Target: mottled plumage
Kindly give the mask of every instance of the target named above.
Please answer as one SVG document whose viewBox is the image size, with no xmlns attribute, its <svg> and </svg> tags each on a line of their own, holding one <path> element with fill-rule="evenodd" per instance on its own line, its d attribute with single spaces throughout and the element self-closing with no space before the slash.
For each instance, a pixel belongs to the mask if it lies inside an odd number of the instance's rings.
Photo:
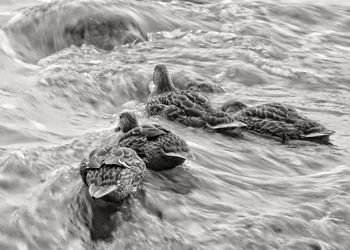
<svg viewBox="0 0 350 250">
<path fill-rule="evenodd" d="M 264 135 L 279 137 L 284 141 L 292 139 L 293 140 L 307 140 L 322 143 L 329 143 L 329 137 L 335 132 L 325 128 L 321 124 L 299 114 L 297 110 L 292 106 L 280 103 L 269 103 L 260 105 L 253 107 L 249 107 L 241 102 L 229 101 L 222 106 L 222 110 L 231 114 L 234 118 L 247 124 L 247 129 Z"/>
<path fill-rule="evenodd" d="M 234 129 L 246 126 L 242 122 L 238 122 L 226 113 L 221 111 L 215 110 L 211 105 L 208 99 L 203 95 L 201 93 L 190 90 L 177 90 L 174 86 L 168 71 L 165 65 L 156 65 L 153 76 L 153 81 L 155 85 L 155 90 L 151 95 L 146 106 L 146 110 L 149 116 L 160 115 L 170 120 L 175 121 L 187 126 L 196 127 L 208 128 L 221 131 L 221 132 L 226 129 Z"/>
<path fill-rule="evenodd" d="M 89 188 L 90 195 L 95 198 L 100 198 L 106 201 L 114 202 L 118 202 L 126 198 L 131 194 L 136 192 L 145 174 L 146 167 L 143 161 L 138 156 L 134 150 L 125 147 L 115 146 L 114 147 L 98 148 L 91 152 L 88 160 L 84 159 L 81 163 L 80 168 L 80 173 L 83 181 Z"/>
<path fill-rule="evenodd" d="M 119 144 L 120 146 L 132 148 L 145 161 L 147 168 L 154 170 L 163 170 L 173 168 L 183 163 L 187 159 L 193 158 L 192 154 L 186 142 L 181 138 L 165 128 L 159 125 L 155 124 L 150 125 L 146 124 L 142 125 L 138 125 L 136 117 L 133 113 L 127 112 L 120 113 L 120 118 L 119 127 L 115 130 L 124 132 L 120 139 Z"/>
</svg>

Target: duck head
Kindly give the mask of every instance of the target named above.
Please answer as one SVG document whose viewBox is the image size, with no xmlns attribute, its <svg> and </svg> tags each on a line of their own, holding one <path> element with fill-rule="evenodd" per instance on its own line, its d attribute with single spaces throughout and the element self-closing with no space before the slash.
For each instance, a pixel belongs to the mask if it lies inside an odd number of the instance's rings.
<svg viewBox="0 0 350 250">
<path fill-rule="evenodd" d="M 167 92 L 176 90 L 176 89 L 172 81 L 166 65 L 162 64 L 157 64 L 154 70 L 153 77 L 153 82 L 155 86 L 155 89 L 153 94 L 158 95 L 156 94 L 161 94 Z"/>
<path fill-rule="evenodd" d="M 139 125 L 135 114 L 131 112 L 122 112 L 119 116 L 119 124 L 118 126 L 115 130 L 116 132 L 121 131 L 124 133 L 125 133 Z"/>
<path fill-rule="evenodd" d="M 247 105 L 241 102 L 237 101 L 228 101 L 222 106 L 221 110 L 227 113 L 231 113 L 233 114 L 248 107 Z"/>
</svg>

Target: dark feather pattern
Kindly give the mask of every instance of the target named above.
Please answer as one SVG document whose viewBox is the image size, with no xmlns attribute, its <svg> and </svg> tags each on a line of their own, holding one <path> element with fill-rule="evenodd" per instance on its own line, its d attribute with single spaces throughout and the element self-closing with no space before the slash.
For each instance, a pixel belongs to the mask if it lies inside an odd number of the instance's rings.
<svg viewBox="0 0 350 250">
<path fill-rule="evenodd" d="M 323 143 L 329 143 L 329 137 L 335 132 L 327 129 L 319 123 L 299 114 L 297 110 L 292 106 L 280 103 L 268 103 L 252 107 L 246 107 L 236 113 L 232 113 L 234 118 L 247 124 L 247 129 L 264 135 L 279 137 L 284 141 L 289 139 L 304 140 L 308 140 Z M 230 108 L 228 104 L 224 104 L 223 109 L 227 110 Z M 233 101 L 231 105 L 235 105 Z"/>
<path fill-rule="evenodd" d="M 146 167 L 143 161 L 138 156 L 134 150 L 124 147 L 115 146 L 113 147 L 109 147 L 96 149 L 91 152 L 88 160 L 84 159 L 81 163 L 80 168 L 80 173 L 83 181 L 89 188 L 91 185 L 103 188 L 107 186 L 114 186 L 114 190 L 100 198 L 104 200 L 114 202 L 118 202 L 124 199 L 134 192 L 136 192 L 145 174 Z"/>
<path fill-rule="evenodd" d="M 151 116 L 159 115 L 164 117 L 169 120 L 178 122 L 186 126 L 207 128 L 211 129 L 217 125 L 223 125 L 227 124 L 227 129 L 236 129 L 242 125 L 234 125 L 235 119 L 226 113 L 215 109 L 212 107 L 210 102 L 207 97 L 200 93 L 190 90 L 178 90 L 174 87 L 165 65 L 158 65 L 155 67 L 153 81 L 156 86 L 156 90 L 150 97 L 146 106 L 147 113 Z M 221 126 L 220 132 L 223 132 L 225 126 Z"/>
<path fill-rule="evenodd" d="M 150 125 L 146 124 L 133 128 L 122 136 L 119 142 L 119 146 L 128 147 L 134 149 L 137 153 L 144 161 L 147 167 L 153 170 L 163 170 L 172 168 L 183 163 L 187 159 L 192 158 L 192 155 L 186 142 L 181 138 L 170 131 L 157 124 Z M 167 153 L 179 153 L 179 156 L 171 155 L 167 155 Z"/>
</svg>

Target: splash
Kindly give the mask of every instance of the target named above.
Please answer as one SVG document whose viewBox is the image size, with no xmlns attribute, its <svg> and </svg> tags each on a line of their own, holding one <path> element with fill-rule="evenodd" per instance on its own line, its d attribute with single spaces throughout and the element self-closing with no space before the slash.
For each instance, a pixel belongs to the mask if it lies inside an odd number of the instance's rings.
<svg viewBox="0 0 350 250">
<path fill-rule="evenodd" d="M 36 62 L 40 59 L 72 45 L 79 46 L 83 44 L 90 44 L 102 49 L 109 50 L 113 49 L 116 45 L 147 41 L 147 32 L 163 30 L 172 30 L 179 27 L 188 28 L 202 26 L 188 20 L 174 20 L 174 14 L 170 14 L 164 7 L 160 7 L 153 3 L 149 3 L 103 0 L 96 1 L 82 0 L 75 1 L 63 0 L 58 0 L 29 8 L 16 15 L 5 25 L 4 29 L 18 57 L 25 61 Z M 210 26 L 214 26 L 209 22 L 201 27 Z"/>
</svg>

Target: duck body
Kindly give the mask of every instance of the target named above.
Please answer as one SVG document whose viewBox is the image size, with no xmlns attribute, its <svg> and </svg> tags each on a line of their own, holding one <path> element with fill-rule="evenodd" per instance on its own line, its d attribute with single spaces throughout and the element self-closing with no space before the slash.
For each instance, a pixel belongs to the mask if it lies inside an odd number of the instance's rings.
<svg viewBox="0 0 350 250">
<path fill-rule="evenodd" d="M 280 103 L 269 103 L 251 107 L 249 107 L 239 102 L 233 102 L 231 101 L 223 105 L 222 110 L 231 114 L 234 118 L 248 124 L 246 129 L 264 135 L 276 137 L 280 138 L 282 141 L 291 140 L 304 140 L 327 144 L 329 143 L 329 137 L 335 132 L 327 129 L 319 123 L 301 115 L 293 106 Z"/>
<path fill-rule="evenodd" d="M 146 164 L 147 168 L 158 171 L 170 169 L 182 164 L 188 159 L 193 159 L 193 156 L 187 143 L 180 137 L 169 130 L 157 124 L 148 124 L 138 125 L 138 122 L 133 122 L 134 126 L 129 126 L 132 120 L 136 120 L 135 115 L 128 112 L 120 114 L 120 125 L 128 128 L 126 129 L 120 128 L 116 129 L 124 132 L 119 141 L 118 145 L 120 146 L 132 148 L 143 160 Z"/>
<path fill-rule="evenodd" d="M 157 65 L 154 70 L 153 79 L 156 89 L 151 95 L 146 106 L 146 112 L 151 116 L 159 115 L 169 120 L 178 122 L 186 126 L 208 128 L 219 132 L 225 129 L 235 129 L 246 126 L 242 122 L 238 122 L 226 113 L 219 110 L 214 109 L 207 97 L 200 93 L 192 90 L 178 90 L 175 88 L 165 65 Z"/>
<path fill-rule="evenodd" d="M 117 146 L 112 147 L 98 148 L 91 152 L 88 159 L 84 159 L 81 163 L 80 168 L 80 174 L 84 183 L 88 186 L 91 197 L 110 202 L 120 202 L 137 191 L 145 174 L 146 168 L 145 163 L 140 159 L 135 151 L 129 148 Z"/>
</svg>

